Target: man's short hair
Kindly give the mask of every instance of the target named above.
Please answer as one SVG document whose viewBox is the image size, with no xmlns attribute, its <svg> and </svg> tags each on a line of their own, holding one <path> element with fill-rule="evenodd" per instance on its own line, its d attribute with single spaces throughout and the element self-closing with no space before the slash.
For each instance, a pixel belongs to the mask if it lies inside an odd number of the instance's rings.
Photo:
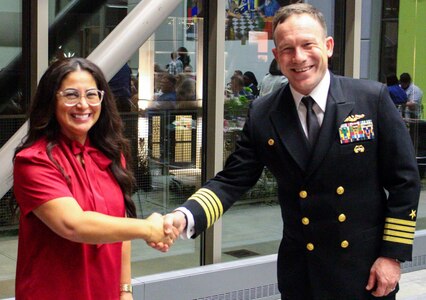
<svg viewBox="0 0 426 300">
<path fill-rule="evenodd" d="M 243 76 L 237 75 L 233 75 L 231 78 L 232 82 L 233 81 L 239 86 L 243 87 L 244 85 L 244 81 Z"/>
<path fill-rule="evenodd" d="M 274 17 L 273 22 L 273 33 L 275 36 L 275 31 L 277 26 L 282 23 L 288 18 L 293 15 L 307 14 L 317 20 L 323 29 L 325 38 L 327 35 L 327 27 L 326 22 L 324 16 L 318 9 L 311 5 L 307 3 L 296 3 L 290 5 L 284 6 L 277 11 Z"/>
<path fill-rule="evenodd" d="M 400 82 L 403 83 L 410 84 L 411 82 L 411 77 L 409 73 L 402 73 L 400 76 Z"/>
</svg>

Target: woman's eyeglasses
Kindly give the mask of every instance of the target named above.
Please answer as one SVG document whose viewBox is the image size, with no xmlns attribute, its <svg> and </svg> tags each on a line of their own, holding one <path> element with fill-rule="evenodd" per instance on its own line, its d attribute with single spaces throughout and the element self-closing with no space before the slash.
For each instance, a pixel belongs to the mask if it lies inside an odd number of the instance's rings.
<svg viewBox="0 0 426 300">
<path fill-rule="evenodd" d="M 66 89 L 57 93 L 61 96 L 64 97 L 64 104 L 67 106 L 71 107 L 76 105 L 80 102 L 83 95 L 81 94 L 79 90 L 75 89 Z M 89 89 L 84 92 L 84 96 L 86 100 L 87 103 L 91 106 L 96 106 L 100 105 L 103 99 L 104 93 L 105 92 L 97 89 Z"/>
</svg>

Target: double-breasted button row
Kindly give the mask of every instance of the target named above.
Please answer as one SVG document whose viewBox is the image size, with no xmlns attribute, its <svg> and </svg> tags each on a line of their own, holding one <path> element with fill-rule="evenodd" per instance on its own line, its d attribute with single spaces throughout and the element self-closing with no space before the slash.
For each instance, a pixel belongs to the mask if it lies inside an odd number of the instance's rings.
<svg viewBox="0 0 426 300">
<path fill-rule="evenodd" d="M 349 242 L 347 240 L 343 240 L 341 243 L 341 248 L 345 249 L 349 247 Z M 313 251 L 315 248 L 314 244 L 312 243 L 307 243 L 306 245 L 306 249 L 309 251 Z"/>
<path fill-rule="evenodd" d="M 299 196 L 302 200 L 303 199 L 307 198 L 308 194 L 309 193 L 305 190 L 301 190 L 300 192 L 299 190 Z M 345 191 L 344 187 L 340 186 L 336 188 L 336 193 L 339 195 L 343 195 Z"/>
<path fill-rule="evenodd" d="M 346 215 L 344 214 L 340 214 L 338 217 L 338 221 L 341 223 L 345 222 L 346 220 Z M 309 225 L 310 221 L 308 217 L 303 217 L 301 220 L 303 225 Z"/>
<path fill-rule="evenodd" d="M 339 195 L 343 195 L 345 191 L 344 187 L 339 185 L 336 189 L 336 194 Z M 301 190 L 299 193 L 299 197 L 302 199 L 306 199 L 308 196 L 308 192 L 305 190 Z M 341 223 L 345 222 L 347 218 L 345 214 L 341 213 L 343 214 L 338 215 L 338 221 Z M 301 220 L 302 224 L 306 226 L 310 224 L 310 219 L 307 217 L 303 217 Z M 309 251 L 314 251 L 315 247 L 313 243 L 307 243 L 305 248 Z M 349 243 L 347 240 L 343 240 L 340 245 L 343 249 L 347 248 L 349 247 Z"/>
</svg>

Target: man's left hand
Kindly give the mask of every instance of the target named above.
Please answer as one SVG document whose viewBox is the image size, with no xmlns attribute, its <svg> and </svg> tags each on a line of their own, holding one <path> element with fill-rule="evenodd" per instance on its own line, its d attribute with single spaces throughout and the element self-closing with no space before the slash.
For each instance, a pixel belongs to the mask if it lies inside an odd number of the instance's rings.
<svg viewBox="0 0 426 300">
<path fill-rule="evenodd" d="M 394 259 L 386 257 L 379 257 L 374 263 L 370 271 L 370 275 L 368 281 L 367 290 L 372 291 L 372 295 L 376 297 L 381 297 L 386 296 L 390 293 L 394 291 L 400 279 L 401 273 L 400 263 Z"/>
</svg>

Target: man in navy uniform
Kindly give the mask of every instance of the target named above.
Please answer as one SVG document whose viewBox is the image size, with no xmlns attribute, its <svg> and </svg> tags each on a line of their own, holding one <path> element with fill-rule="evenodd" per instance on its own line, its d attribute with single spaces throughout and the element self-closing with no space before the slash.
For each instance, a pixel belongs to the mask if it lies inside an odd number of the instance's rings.
<svg viewBox="0 0 426 300">
<path fill-rule="evenodd" d="M 278 284 L 283 299 L 346 299 L 395 299 L 400 277 L 400 261 L 411 260 L 420 188 L 420 182 L 413 147 L 406 126 L 391 99 L 385 85 L 380 83 L 337 76 L 328 71 L 328 59 L 332 56 L 334 43 L 333 38 L 327 35 L 325 20 L 322 14 L 309 4 L 293 4 L 280 9 L 275 16 L 273 26 L 275 47 L 273 53 L 289 83 L 286 87 L 253 101 L 237 148 L 227 161 L 224 169 L 193 195 L 177 210 L 165 217 L 165 231 L 173 225 L 189 237 L 195 237 L 211 225 L 246 191 L 256 183 L 265 166 L 274 174 L 278 183 L 279 201 L 284 224 L 283 236 L 278 252 Z M 162 245 L 151 245 L 158 248 Z"/>
</svg>

